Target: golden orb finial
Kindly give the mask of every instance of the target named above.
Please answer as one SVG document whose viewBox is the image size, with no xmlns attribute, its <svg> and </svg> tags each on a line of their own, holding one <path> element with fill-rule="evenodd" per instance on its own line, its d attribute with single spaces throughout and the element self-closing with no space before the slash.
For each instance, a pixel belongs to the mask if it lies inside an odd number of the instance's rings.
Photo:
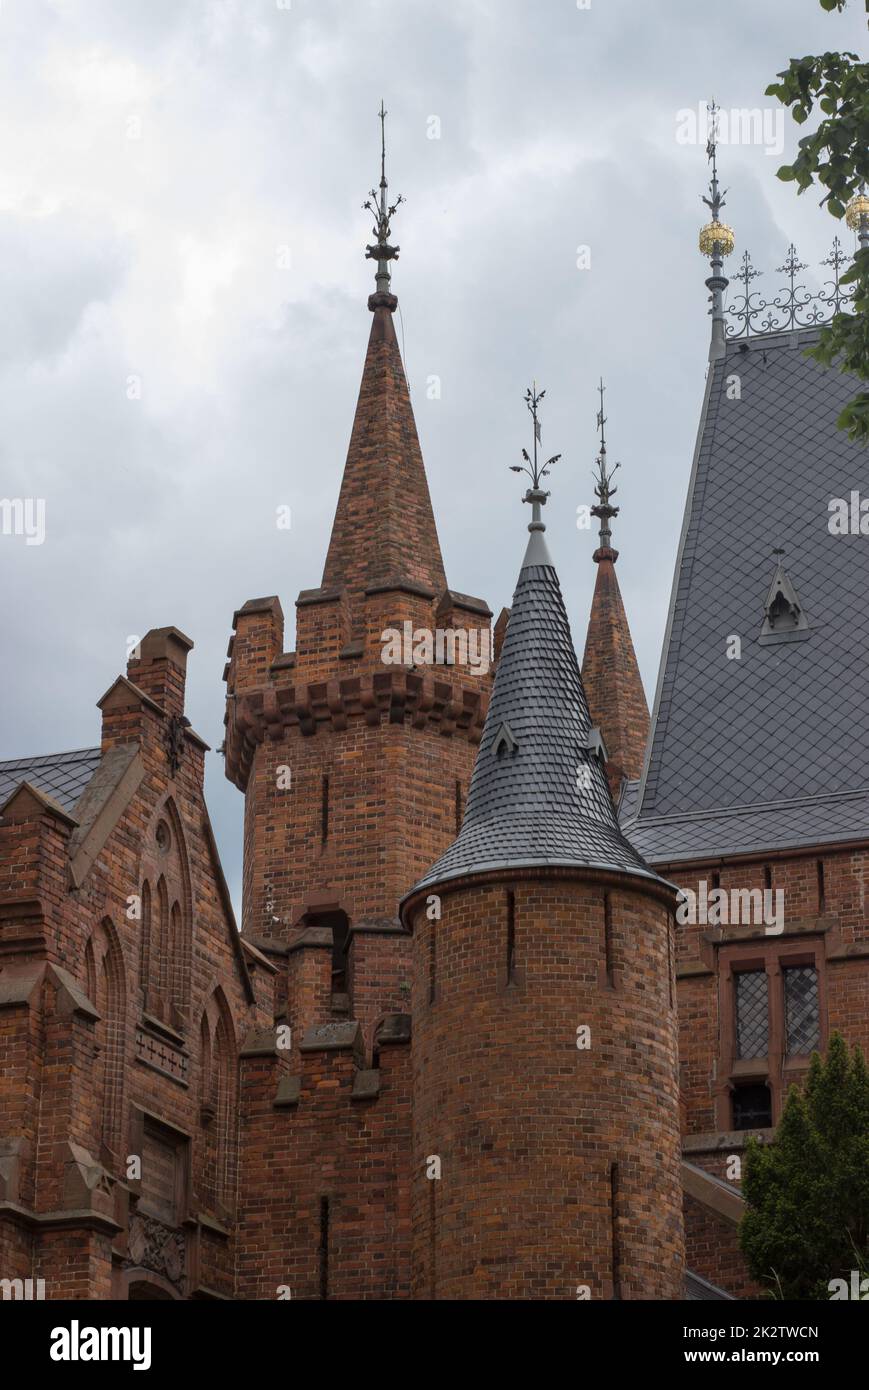
<svg viewBox="0 0 869 1390">
<path fill-rule="evenodd" d="M 845 213 L 846 224 L 851 230 L 857 232 L 861 230 L 862 219 L 869 219 L 869 197 L 862 191 L 853 196 L 846 206 Z"/>
<path fill-rule="evenodd" d="M 702 254 L 711 258 L 715 253 L 716 244 L 721 257 L 725 257 L 731 254 L 735 246 L 735 235 L 731 227 L 715 219 L 702 228 L 699 235 L 699 248 Z"/>
</svg>

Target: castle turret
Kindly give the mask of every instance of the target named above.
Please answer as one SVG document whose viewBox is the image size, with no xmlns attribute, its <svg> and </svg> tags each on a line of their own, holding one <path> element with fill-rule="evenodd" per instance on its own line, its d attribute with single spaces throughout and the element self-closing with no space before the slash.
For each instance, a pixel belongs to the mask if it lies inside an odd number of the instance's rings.
<svg viewBox="0 0 869 1390">
<path fill-rule="evenodd" d="M 448 590 L 411 400 L 394 327 L 397 300 L 390 287 L 390 264 L 399 256 L 389 228 L 401 199 L 390 205 L 382 146 L 380 188 L 369 195 L 375 237 L 366 254 L 376 264 L 376 286 L 367 303 L 373 316 L 357 406 L 321 584 L 298 594 L 295 649 L 285 652 L 282 608 L 276 597 L 249 600 L 236 612 L 227 668 L 226 772 L 246 794 L 244 930 L 270 949 L 299 948 L 290 972 L 307 981 L 299 996 L 314 1002 L 295 1018 L 299 1027 L 317 1026 L 331 1016 L 330 995 L 343 1012 L 349 992 L 369 1048 L 379 1014 L 403 1004 L 407 983 L 398 898 L 457 832 L 457 806 L 463 805 L 490 684 L 490 611 L 484 602 Z M 335 943 L 332 958 L 324 948 L 324 931 Z"/>
<path fill-rule="evenodd" d="M 557 576 L 543 536 L 541 481 L 549 469 L 536 463 L 538 393 L 528 393 L 535 424 L 535 459 L 527 458 L 533 517 L 460 833 L 453 845 L 406 897 L 402 912 L 414 935 L 413 1057 L 414 1293 L 417 1298 L 680 1298 L 683 1260 L 673 957 L 673 889 L 646 866 L 619 830 L 591 722 Z"/>
</svg>

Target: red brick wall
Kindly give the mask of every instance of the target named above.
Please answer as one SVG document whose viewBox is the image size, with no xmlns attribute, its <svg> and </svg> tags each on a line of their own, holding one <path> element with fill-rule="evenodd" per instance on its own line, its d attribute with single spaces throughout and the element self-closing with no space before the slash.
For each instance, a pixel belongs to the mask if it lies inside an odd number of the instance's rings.
<svg viewBox="0 0 869 1390">
<path fill-rule="evenodd" d="M 377 1068 L 366 1067 L 360 1030 L 355 1023 L 335 1023 L 295 1044 L 288 1054 L 262 1053 L 243 1057 L 242 1116 L 243 1129 L 238 1278 L 238 1295 L 250 1299 L 407 1299 L 410 1287 L 410 1080 L 409 1035 L 380 1049 Z M 294 1102 L 288 1105 L 278 1086 L 294 1085 Z"/>
<path fill-rule="evenodd" d="M 737 1227 L 687 1193 L 684 1199 L 684 1210 L 686 1245 L 686 1264 L 691 1271 L 739 1299 L 755 1299 L 764 1292 L 749 1277 L 739 1246 Z"/>
</svg>

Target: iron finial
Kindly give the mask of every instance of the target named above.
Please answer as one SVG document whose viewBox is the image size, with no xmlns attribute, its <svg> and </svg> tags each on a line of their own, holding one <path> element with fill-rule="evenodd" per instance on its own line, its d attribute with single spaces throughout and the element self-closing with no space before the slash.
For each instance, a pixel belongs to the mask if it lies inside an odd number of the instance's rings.
<svg viewBox="0 0 869 1390">
<path fill-rule="evenodd" d="M 400 246 L 390 245 L 391 220 L 400 205 L 405 201 L 401 194 L 393 205 L 389 204 L 386 171 L 385 119 L 388 113 L 382 100 L 379 115 L 381 126 L 381 175 L 379 190 L 371 188 L 368 198 L 363 206 L 374 218 L 373 232 L 376 242 L 366 247 L 365 257 L 377 261 L 376 291 L 369 301 L 369 306 L 373 309 L 381 305 L 394 309 L 397 303 L 390 291 L 390 280 L 389 261 L 399 259 Z"/>
<path fill-rule="evenodd" d="M 541 509 L 550 494 L 540 486 L 543 478 L 547 477 L 552 466 L 562 458 L 560 454 L 555 455 L 543 462 L 539 461 L 538 448 L 542 441 L 542 432 L 539 414 L 539 406 L 546 394 L 545 390 L 537 391 L 536 379 L 526 391 L 524 399 L 533 421 L 533 457 L 524 447 L 521 451 L 524 464 L 511 466 L 511 471 L 526 474 L 531 481 L 531 486 L 526 492 L 523 501 L 532 504 L 532 520 L 528 527 L 529 531 L 545 531 L 545 525 L 542 521 Z"/>
<path fill-rule="evenodd" d="M 710 292 L 712 327 L 711 359 L 723 355 L 725 337 L 723 296 L 729 282 L 723 273 L 723 259 L 734 250 L 735 238 L 732 229 L 720 221 L 720 212 L 725 204 L 725 197 L 719 186 L 717 166 L 717 149 L 720 109 L 714 100 L 706 106 L 709 118 L 706 149 L 707 159 L 712 163 L 708 197 L 703 196 L 702 200 L 710 210 L 713 219 L 700 232 L 699 244 L 701 252 L 710 259 L 711 273 L 705 283 Z"/>
<path fill-rule="evenodd" d="M 594 554 L 596 560 L 603 558 L 601 552 L 612 552 L 611 519 L 618 515 L 620 508 L 612 505 L 612 500 L 618 489 L 612 485 L 613 476 L 620 466 L 617 462 L 612 469 L 608 469 L 605 430 L 607 419 L 604 409 L 605 386 L 601 377 L 598 389 L 600 404 L 596 419 L 597 427 L 599 431 L 599 448 L 597 462 L 597 474 L 593 473 L 595 480 L 595 493 L 598 499 L 597 504 L 591 508 L 591 513 L 600 520 L 600 550 Z"/>
</svg>

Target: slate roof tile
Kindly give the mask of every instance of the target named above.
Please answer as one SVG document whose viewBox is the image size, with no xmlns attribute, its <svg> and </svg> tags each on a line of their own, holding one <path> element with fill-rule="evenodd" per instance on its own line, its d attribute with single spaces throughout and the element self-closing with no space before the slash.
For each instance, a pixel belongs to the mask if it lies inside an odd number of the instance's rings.
<svg viewBox="0 0 869 1390">
<path fill-rule="evenodd" d="M 55 799 L 68 814 L 72 812 L 100 762 L 101 753 L 99 748 L 0 761 L 0 806 L 6 801 L 20 783 L 26 780 Z"/>
</svg>

